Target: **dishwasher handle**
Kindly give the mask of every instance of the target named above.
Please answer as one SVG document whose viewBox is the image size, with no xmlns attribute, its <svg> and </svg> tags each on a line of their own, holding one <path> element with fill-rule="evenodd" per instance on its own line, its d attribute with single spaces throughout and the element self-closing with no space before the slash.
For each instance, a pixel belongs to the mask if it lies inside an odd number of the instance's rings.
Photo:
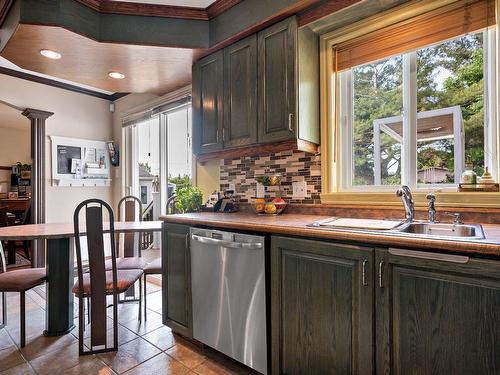
<svg viewBox="0 0 500 375">
<path fill-rule="evenodd" d="M 211 244 L 221 246 L 228 248 L 233 248 L 256 249 L 263 249 L 263 244 L 259 242 L 253 243 L 236 242 L 224 240 L 214 239 L 216 238 L 205 237 L 194 234 L 193 233 L 191 237 L 193 241 L 196 241 L 205 244 Z"/>
</svg>

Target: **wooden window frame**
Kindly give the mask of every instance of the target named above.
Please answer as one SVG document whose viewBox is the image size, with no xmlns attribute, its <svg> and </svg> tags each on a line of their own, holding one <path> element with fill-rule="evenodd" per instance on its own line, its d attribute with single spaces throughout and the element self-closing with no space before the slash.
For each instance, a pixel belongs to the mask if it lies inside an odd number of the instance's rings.
<svg viewBox="0 0 500 375">
<path fill-rule="evenodd" d="M 348 26 L 320 36 L 321 112 L 322 188 L 321 203 L 347 205 L 396 205 L 401 203 L 394 193 L 394 185 L 383 190 L 376 187 L 364 187 L 362 192 L 351 188 L 348 192 L 344 187 L 345 172 L 346 166 L 342 164 L 342 153 L 349 152 L 352 142 L 341 139 L 340 122 L 340 108 L 335 107 L 336 103 L 342 103 L 340 96 L 341 79 L 336 71 L 334 46 L 347 41 L 432 11 L 455 2 L 457 0 L 424 0 L 403 5 Z M 499 86 L 500 70 L 497 60 L 500 49 L 499 26 L 499 18 L 500 0 L 496 0 L 497 27 L 488 30 L 487 47 L 488 52 L 486 64 L 491 64 L 493 73 L 486 76 L 487 86 L 486 94 L 488 98 L 485 102 L 494 104 L 484 109 L 490 121 L 484 125 L 489 137 L 484 139 L 490 152 L 484 157 L 496 179 L 500 178 L 498 120 L 500 116 L 500 99 L 496 92 Z M 478 207 L 491 208 L 500 206 L 500 193 L 466 192 L 457 192 L 456 187 L 432 186 L 417 189 L 415 193 L 417 207 L 425 205 L 425 196 L 428 191 L 436 192 L 440 207 Z M 402 171 L 402 181 L 411 181 L 412 170 L 416 170 L 416 158 L 411 158 L 416 152 L 416 141 L 413 148 L 403 147 L 407 155 L 402 155 L 410 160 L 410 167 Z M 405 125 L 416 137 L 416 113 L 408 117 Z M 408 101 L 416 101 L 416 87 L 413 91 L 415 95 L 404 95 L 412 87 L 403 87 L 404 108 L 408 108 Z M 411 62 L 403 65 L 410 66 Z M 414 122 L 415 126 L 410 125 Z"/>
</svg>

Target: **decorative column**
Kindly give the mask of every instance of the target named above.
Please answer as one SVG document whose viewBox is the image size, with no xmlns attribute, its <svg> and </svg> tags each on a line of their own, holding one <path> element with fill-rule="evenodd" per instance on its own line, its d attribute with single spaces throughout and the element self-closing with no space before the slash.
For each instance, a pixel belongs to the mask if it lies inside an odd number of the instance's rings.
<svg viewBox="0 0 500 375">
<path fill-rule="evenodd" d="M 36 224 L 45 223 L 46 177 L 46 132 L 45 125 L 46 119 L 53 115 L 54 113 L 28 108 L 21 113 L 31 121 L 31 139 L 32 175 L 31 186 L 32 184 L 31 209 L 31 223 Z M 32 267 L 45 267 L 45 241 L 33 241 L 32 246 Z"/>
</svg>

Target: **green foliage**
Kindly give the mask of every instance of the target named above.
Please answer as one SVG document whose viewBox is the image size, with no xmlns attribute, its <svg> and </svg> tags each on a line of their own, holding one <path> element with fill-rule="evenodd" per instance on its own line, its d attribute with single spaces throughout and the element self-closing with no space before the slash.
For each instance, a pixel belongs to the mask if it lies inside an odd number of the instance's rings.
<svg viewBox="0 0 500 375">
<path fill-rule="evenodd" d="M 147 162 L 145 163 L 139 163 L 139 167 L 143 167 L 143 169 L 149 173 L 151 173 L 151 166 Z"/>
<path fill-rule="evenodd" d="M 183 213 L 190 212 L 194 212 L 198 211 L 202 204 L 203 195 L 200 189 L 196 187 L 190 187 L 186 187 L 178 189 L 176 193 L 177 197 L 175 205 L 177 210 Z"/>
<path fill-rule="evenodd" d="M 169 180 L 168 178 L 169 183 L 172 183 L 176 185 L 177 192 L 178 191 L 184 188 L 189 187 L 193 184 L 189 175 L 185 175 L 183 176 L 179 175 L 176 177 L 171 177 L 169 174 Z"/>
<path fill-rule="evenodd" d="M 417 111 L 421 112 L 454 106 L 461 106 L 465 135 L 465 159 L 473 162 L 476 173 L 481 174 L 484 163 L 484 106 L 483 35 L 480 33 L 466 36 L 417 51 Z M 402 57 L 397 56 L 388 59 L 358 67 L 352 70 L 352 79 L 354 90 L 353 115 L 353 185 L 370 185 L 374 183 L 374 169 L 373 120 L 401 115 L 403 106 Z M 454 145 L 452 140 L 445 139 L 435 141 L 419 142 L 417 146 L 417 169 L 439 167 L 454 171 Z M 401 166 L 401 143 L 384 133 L 381 133 L 381 158 L 382 184 L 400 184 Z M 452 172 L 445 182 L 454 182 Z M 443 75 L 449 76 L 443 83 Z"/>
</svg>

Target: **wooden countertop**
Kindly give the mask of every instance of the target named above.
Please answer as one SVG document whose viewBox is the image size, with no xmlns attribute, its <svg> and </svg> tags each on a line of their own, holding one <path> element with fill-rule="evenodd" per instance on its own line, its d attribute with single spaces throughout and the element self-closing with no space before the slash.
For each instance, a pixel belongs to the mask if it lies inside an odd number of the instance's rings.
<svg viewBox="0 0 500 375">
<path fill-rule="evenodd" d="M 191 225 L 202 225 L 215 228 L 240 230 L 264 233 L 290 235 L 303 237 L 357 242 L 377 246 L 411 248 L 484 255 L 500 257 L 500 225 L 492 224 L 482 224 L 486 239 L 482 240 L 454 240 L 432 239 L 395 233 L 386 233 L 371 231 L 335 229 L 319 229 L 306 226 L 318 220 L 326 219 L 330 216 L 325 216 L 294 214 L 285 214 L 278 216 L 260 216 L 250 213 L 188 213 L 190 214 L 169 215 L 160 217 L 164 222 Z"/>
<path fill-rule="evenodd" d="M 74 237 L 74 227 L 73 223 L 48 223 L 46 224 L 36 224 L 9 226 L 0 228 L 0 240 L 23 240 L 69 238 Z M 115 233 L 138 232 L 160 231 L 162 222 L 160 221 L 145 221 L 141 222 L 115 222 Z M 105 223 L 104 226 L 104 231 L 109 233 L 109 224 Z M 85 229 L 83 225 L 81 228 L 81 235 L 85 235 Z"/>
</svg>

